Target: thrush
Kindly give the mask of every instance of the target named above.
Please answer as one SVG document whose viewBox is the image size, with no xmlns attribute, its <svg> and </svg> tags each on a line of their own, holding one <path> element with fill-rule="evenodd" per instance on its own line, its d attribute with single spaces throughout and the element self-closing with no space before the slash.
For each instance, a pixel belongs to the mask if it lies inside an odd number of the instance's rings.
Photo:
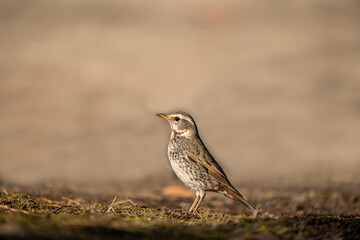
<svg viewBox="0 0 360 240">
<path fill-rule="evenodd" d="M 217 192 L 240 203 L 254 214 L 258 211 L 248 202 L 244 198 L 229 181 L 225 173 L 209 152 L 200 138 L 196 124 L 192 116 L 184 112 L 174 112 L 169 114 L 158 113 L 157 116 L 164 118 L 169 122 L 172 130 L 170 139 L 168 145 L 168 157 L 172 168 L 178 178 L 188 187 L 195 191 L 196 191 L 196 197 L 188 213 L 195 213 L 205 197 L 207 191 Z"/>
</svg>

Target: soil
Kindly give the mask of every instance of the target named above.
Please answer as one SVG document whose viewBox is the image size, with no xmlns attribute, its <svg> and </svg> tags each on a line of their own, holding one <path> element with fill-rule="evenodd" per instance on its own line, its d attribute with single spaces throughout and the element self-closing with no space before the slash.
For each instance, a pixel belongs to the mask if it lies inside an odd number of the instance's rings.
<svg viewBox="0 0 360 240">
<path fill-rule="evenodd" d="M 260 210 L 258 216 L 250 216 L 246 209 L 229 199 L 214 193 L 209 193 L 198 212 L 193 215 L 186 213 L 194 198 L 192 192 L 182 187 L 178 180 L 172 177 L 165 177 L 161 179 L 150 178 L 122 185 L 109 184 L 105 186 L 87 186 L 53 183 L 29 187 L 21 186 L 2 185 L 0 204 L 0 237 L 6 239 L 22 239 L 26 238 L 43 239 L 113 239 L 117 238 L 128 239 L 136 238 L 147 239 L 265 239 L 358 239 L 360 235 L 360 201 L 359 184 L 344 182 L 318 182 L 310 181 L 294 182 L 286 184 L 274 181 L 258 182 L 243 182 L 239 188 L 243 195 Z"/>
</svg>

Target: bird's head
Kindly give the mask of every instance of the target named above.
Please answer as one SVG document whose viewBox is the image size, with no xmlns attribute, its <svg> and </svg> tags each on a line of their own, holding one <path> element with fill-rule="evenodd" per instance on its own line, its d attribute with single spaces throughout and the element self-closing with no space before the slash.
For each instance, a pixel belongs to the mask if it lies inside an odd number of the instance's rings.
<svg viewBox="0 0 360 240">
<path fill-rule="evenodd" d="M 175 112 L 166 114 L 160 113 L 156 114 L 156 115 L 165 119 L 169 122 L 170 125 L 173 132 L 177 135 L 189 138 L 197 134 L 197 127 L 193 118 L 188 114 L 184 112 Z"/>
</svg>

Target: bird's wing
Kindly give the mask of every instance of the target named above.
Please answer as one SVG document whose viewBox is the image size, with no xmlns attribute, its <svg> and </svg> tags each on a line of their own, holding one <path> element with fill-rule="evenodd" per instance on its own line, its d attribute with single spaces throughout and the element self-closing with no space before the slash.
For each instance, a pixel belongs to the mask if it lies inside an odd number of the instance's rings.
<svg viewBox="0 0 360 240">
<path fill-rule="evenodd" d="M 189 160 L 193 162 L 201 169 L 208 173 L 216 179 L 221 183 L 231 188 L 234 188 L 230 183 L 221 167 L 217 164 L 215 160 L 211 157 L 210 153 L 207 152 L 202 156 L 193 153 L 189 151 L 187 151 L 187 153 Z"/>
<path fill-rule="evenodd" d="M 188 150 L 187 153 L 188 159 L 196 164 L 199 168 L 208 173 L 217 180 L 218 180 L 220 184 L 219 186 L 219 190 L 223 191 L 228 194 L 225 195 L 238 201 L 255 214 L 257 213 L 256 208 L 252 206 L 249 202 L 246 201 L 243 197 L 232 185 L 226 176 L 223 170 L 207 150 L 203 143 L 199 139 L 198 143 L 205 152 L 202 154 L 197 154 L 193 152 L 200 152 L 198 151 L 194 151 Z"/>
</svg>

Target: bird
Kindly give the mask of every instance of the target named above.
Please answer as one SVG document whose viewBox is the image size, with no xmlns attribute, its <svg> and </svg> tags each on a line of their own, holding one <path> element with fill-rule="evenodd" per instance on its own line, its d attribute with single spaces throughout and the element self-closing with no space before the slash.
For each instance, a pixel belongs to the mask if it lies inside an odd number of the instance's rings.
<svg viewBox="0 0 360 240">
<path fill-rule="evenodd" d="M 196 213 L 200 205 L 204 199 L 208 191 L 219 193 L 240 203 L 248 209 L 254 216 L 258 213 L 257 209 L 248 202 L 230 182 L 221 166 L 217 163 L 204 144 L 199 135 L 197 126 L 192 116 L 189 114 L 182 111 L 179 111 L 166 114 L 162 113 L 155 114 L 158 116 L 167 120 L 171 128 L 171 134 L 168 146 L 168 157 L 172 168 L 178 178 L 189 188 L 196 192 L 196 197 L 189 211 L 190 215 Z"/>
</svg>

